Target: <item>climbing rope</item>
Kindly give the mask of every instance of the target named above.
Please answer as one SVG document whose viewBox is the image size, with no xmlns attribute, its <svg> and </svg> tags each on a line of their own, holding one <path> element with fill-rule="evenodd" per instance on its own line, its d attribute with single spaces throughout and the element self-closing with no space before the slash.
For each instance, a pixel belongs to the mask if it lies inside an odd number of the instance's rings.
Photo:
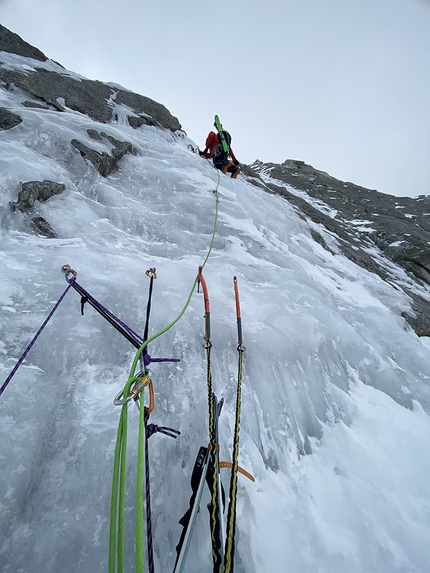
<svg viewBox="0 0 430 573">
<path fill-rule="evenodd" d="M 207 480 L 211 495 L 211 499 L 208 506 L 210 517 L 210 525 L 212 545 L 213 569 L 214 573 L 221 572 L 223 563 L 223 545 L 222 536 L 223 532 L 222 523 L 220 497 L 219 460 L 218 424 L 215 422 L 218 402 L 212 388 L 211 353 L 212 344 L 210 340 L 210 308 L 208 291 L 206 283 L 202 273 L 202 268 L 199 268 L 198 282 L 201 284 L 204 296 L 205 314 L 205 329 L 204 342 L 203 346 L 206 351 L 207 377 L 209 421 L 209 464 L 206 478 Z"/>
<path fill-rule="evenodd" d="M 138 387 L 142 382 L 142 374 L 145 374 L 144 370 L 136 374 L 139 362 L 144 365 L 145 350 L 150 343 L 168 331 L 182 318 L 190 303 L 199 279 L 198 273 L 183 308 L 173 321 L 153 336 L 146 339 L 137 350 L 131 366 L 128 379 L 125 384 L 123 389 L 116 398 L 116 403 L 122 402 L 122 409 L 119 421 L 114 461 L 114 469 L 112 485 L 110 530 L 109 539 L 109 573 L 123 573 L 124 567 L 124 531 L 126 476 L 126 453 L 128 413 L 128 402 L 133 398 L 132 387 Z M 141 403 L 139 419 L 136 487 L 135 562 L 135 573 L 144 573 L 144 533 L 143 529 L 144 517 L 145 436 L 145 409 L 143 405 L 144 389 L 143 385 L 140 399 Z M 214 191 L 216 204 L 214 222 L 210 245 L 206 256 L 200 268 L 203 269 L 209 259 L 215 239 L 219 205 L 218 190 L 220 182 L 220 176 L 218 171 L 218 181 Z"/>
<path fill-rule="evenodd" d="M 236 518 L 237 496 L 238 463 L 239 449 L 240 418 L 241 412 L 241 391 L 243 371 L 243 353 L 247 350 L 243 345 L 241 316 L 238 286 L 236 277 L 234 277 L 234 285 L 236 309 L 238 340 L 238 344 L 237 348 L 238 354 L 238 367 L 235 420 L 235 424 L 233 444 L 232 467 L 230 482 L 229 503 L 227 518 L 226 541 L 224 560 L 224 573 L 232 573 L 234 564 L 235 534 Z"/>
<path fill-rule="evenodd" d="M 71 287 L 73 285 L 69 284 L 42 324 L 33 338 L 18 361 L 13 369 L 3 384 L 0 389 L 0 397 L 12 379 L 18 369 L 28 354 L 38 338 L 44 329 L 62 301 Z"/>
</svg>

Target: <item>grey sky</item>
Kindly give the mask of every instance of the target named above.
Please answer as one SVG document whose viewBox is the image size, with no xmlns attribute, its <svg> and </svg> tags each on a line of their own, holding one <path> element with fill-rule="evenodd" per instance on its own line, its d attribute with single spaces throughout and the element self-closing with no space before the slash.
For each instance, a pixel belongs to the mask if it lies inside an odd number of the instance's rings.
<svg viewBox="0 0 430 573">
<path fill-rule="evenodd" d="M 0 22 L 67 68 L 93 79 L 115 82 L 162 103 L 179 119 L 188 135 L 202 147 L 216 113 L 232 135 L 234 152 L 241 162 L 252 163 L 255 159 L 280 163 L 288 158 L 302 160 L 339 178 L 395 195 L 430 194 L 430 2 L 426 0 L 295 0 L 218 0 L 214 2 L 191 0 L 159 0 L 152 2 L 137 0 L 0 0 Z"/>
</svg>

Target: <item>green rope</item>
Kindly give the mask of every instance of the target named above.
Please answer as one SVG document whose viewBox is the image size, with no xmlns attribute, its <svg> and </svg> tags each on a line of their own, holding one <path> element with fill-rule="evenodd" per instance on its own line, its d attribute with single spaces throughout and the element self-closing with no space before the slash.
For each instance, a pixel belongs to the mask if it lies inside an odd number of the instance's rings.
<svg viewBox="0 0 430 573">
<path fill-rule="evenodd" d="M 210 256 L 214 242 L 216 231 L 217 222 L 218 216 L 218 210 L 219 204 L 218 189 L 220 182 L 220 172 L 221 171 L 217 170 L 218 179 L 216 187 L 214 191 L 215 195 L 216 205 L 216 210 L 214 222 L 214 226 L 212 236 L 212 238 L 208 252 L 204 261 L 202 265 L 201 266 L 202 270 L 204 268 Z M 197 282 L 197 277 L 196 280 Z"/>
<path fill-rule="evenodd" d="M 135 554 L 136 572 L 140 573 L 144 573 L 144 502 L 145 498 L 144 494 L 145 488 L 145 417 L 145 408 L 142 400 L 140 405 L 139 420 L 138 445 L 137 475 L 136 492 L 136 545 Z"/>
<path fill-rule="evenodd" d="M 111 499 L 111 509 L 109 535 L 109 550 L 108 573 L 124 573 L 124 528 L 126 485 L 126 456 L 128 413 L 128 404 L 123 404 L 121 412 L 117 435 L 117 440 L 115 449 Z M 145 473 L 144 469 L 145 449 L 144 404 L 144 391 L 141 392 L 139 422 L 136 497 L 136 529 L 135 552 L 135 567 L 136 573 L 144 573 L 144 497 Z M 128 397 L 134 384 L 141 380 L 141 376 L 136 375 L 138 363 L 146 346 L 172 328 L 184 315 L 190 303 L 197 284 L 199 275 L 197 275 L 194 281 L 190 292 L 183 308 L 176 318 L 164 328 L 144 342 L 137 351 L 131 366 L 129 376 L 122 393 L 122 397 Z M 214 191 L 216 204 L 214 223 L 210 245 L 201 269 L 207 264 L 214 244 L 219 208 L 218 190 L 220 182 L 220 173 L 217 169 L 218 181 Z"/>
<path fill-rule="evenodd" d="M 109 558 L 108 569 L 109 573 L 122 572 L 124 561 L 124 519 L 125 497 L 126 471 L 126 453 L 127 431 L 127 422 L 128 412 L 127 408 L 123 406 L 121 412 L 117 435 L 117 440 L 115 449 L 113 479 L 112 483 L 111 506 L 110 528 L 109 539 Z"/>
</svg>

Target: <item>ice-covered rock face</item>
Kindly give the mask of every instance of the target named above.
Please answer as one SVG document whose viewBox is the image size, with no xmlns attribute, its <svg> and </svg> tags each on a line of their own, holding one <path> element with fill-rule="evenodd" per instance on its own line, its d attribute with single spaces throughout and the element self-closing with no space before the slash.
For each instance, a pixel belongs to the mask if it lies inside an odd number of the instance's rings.
<svg viewBox="0 0 430 573">
<path fill-rule="evenodd" d="M 60 267 L 68 262 L 77 271 L 80 284 L 137 332 L 143 333 L 149 282 L 145 270 L 157 268 L 149 334 L 160 332 L 176 318 L 185 305 L 198 270 L 208 252 L 216 219 L 214 246 L 204 270 L 211 303 L 212 378 L 215 392 L 225 400 L 220 422 L 220 458 L 230 460 L 235 408 L 237 368 L 237 340 L 233 276 L 238 276 L 245 347 L 241 429 L 240 464 L 255 476 L 256 484 L 239 478 L 236 572 L 336 573 L 372 571 L 424 573 L 430 561 L 429 476 L 429 345 L 411 330 L 403 316 L 412 312 L 412 300 L 398 284 L 428 301 L 428 288 L 416 282 L 374 247 L 368 248 L 371 259 L 391 273 L 388 281 L 345 257 L 340 236 L 273 191 L 279 184 L 268 172 L 256 187 L 255 174 L 232 181 L 187 148 L 194 144 L 182 134 L 146 125 L 133 130 L 126 119 L 130 109 L 112 100 L 115 119 L 104 124 L 59 102 L 63 113 L 50 104 L 43 108 L 21 87 L 0 89 L 0 106 L 21 116 L 21 124 L 0 133 L 0 231 L 2 271 L 0 285 L 0 370 L 4 380 L 66 287 Z M 107 570 L 111 473 L 119 412 L 112 402 L 127 378 L 135 349 L 86 304 L 84 317 L 80 313 L 80 298 L 70 290 L 0 399 L 0 570 L 48 573 Z M 178 522 L 188 505 L 192 467 L 200 445 L 207 445 L 207 396 L 202 293 L 194 293 L 183 317 L 149 346 L 151 356 L 180 358 L 180 364 L 152 364 L 156 404 L 150 421 L 182 431 L 177 441 L 157 433 L 149 441 L 156 571 L 172 571 L 181 528 Z M 32 213 L 50 223 L 56 238 L 41 237 L 29 226 L 24 213 L 10 210 L 25 180 L 63 182 L 65 191 L 33 206 Z M 126 502 L 126 570 L 133 571 L 134 493 L 137 411 L 130 407 L 128 473 L 130 486 Z M 73 138 L 101 153 L 112 153 L 111 139 L 130 142 L 133 152 L 124 156 L 106 178 L 70 144 Z M 187 563 L 188 572 L 210 570 L 210 540 L 205 495 Z M 26 57 L 0 54 L 0 61 L 11 68 L 35 65 Z M 87 131 L 107 134 L 98 141 Z M 318 208 L 330 217 L 329 206 Z M 228 473 L 222 475 L 227 490 Z"/>
<path fill-rule="evenodd" d="M 421 196 L 414 199 L 409 197 L 395 197 L 339 180 L 300 161 L 288 160 L 280 165 L 255 162 L 251 170 L 254 176 L 262 176 L 268 190 L 278 193 L 298 208 L 302 215 L 336 236 L 342 253 L 355 263 L 389 281 L 393 281 L 413 299 L 414 313 L 407 316 L 408 321 L 419 336 L 430 336 L 430 311 L 427 298 L 416 291 L 416 284 L 430 284 L 430 197 Z M 397 272 L 391 272 L 391 261 L 405 269 L 410 279 L 407 283 L 397 280 Z M 314 238 L 328 248 L 315 229 Z"/>
<path fill-rule="evenodd" d="M 0 26 L 0 51 L 3 55 L 0 60 L 0 81 L 3 85 L 24 90 L 34 98 L 47 104 L 54 109 L 61 111 L 66 107 L 86 115 L 96 121 L 104 123 L 118 118 L 118 112 L 114 102 L 131 116 L 133 125 L 138 127 L 144 123 L 153 124 L 176 131 L 182 129 L 179 121 L 162 105 L 144 96 L 130 92 L 119 87 L 87 79 L 67 71 L 60 65 L 48 59 L 40 51 L 23 41 L 19 36 Z"/>
</svg>

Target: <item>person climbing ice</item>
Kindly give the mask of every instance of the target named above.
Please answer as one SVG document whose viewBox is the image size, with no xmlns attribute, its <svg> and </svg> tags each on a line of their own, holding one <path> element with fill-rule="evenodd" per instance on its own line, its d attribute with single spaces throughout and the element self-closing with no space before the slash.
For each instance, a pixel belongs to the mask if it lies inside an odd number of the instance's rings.
<svg viewBox="0 0 430 573">
<path fill-rule="evenodd" d="M 236 179 L 240 171 L 239 163 L 236 158 L 231 147 L 231 136 L 227 131 L 223 130 L 216 115 L 214 126 L 218 129 L 218 133 L 211 131 L 207 137 L 204 150 L 199 152 L 201 157 L 211 158 L 215 167 L 223 172 L 224 174 L 231 173 L 231 178 Z"/>
</svg>

